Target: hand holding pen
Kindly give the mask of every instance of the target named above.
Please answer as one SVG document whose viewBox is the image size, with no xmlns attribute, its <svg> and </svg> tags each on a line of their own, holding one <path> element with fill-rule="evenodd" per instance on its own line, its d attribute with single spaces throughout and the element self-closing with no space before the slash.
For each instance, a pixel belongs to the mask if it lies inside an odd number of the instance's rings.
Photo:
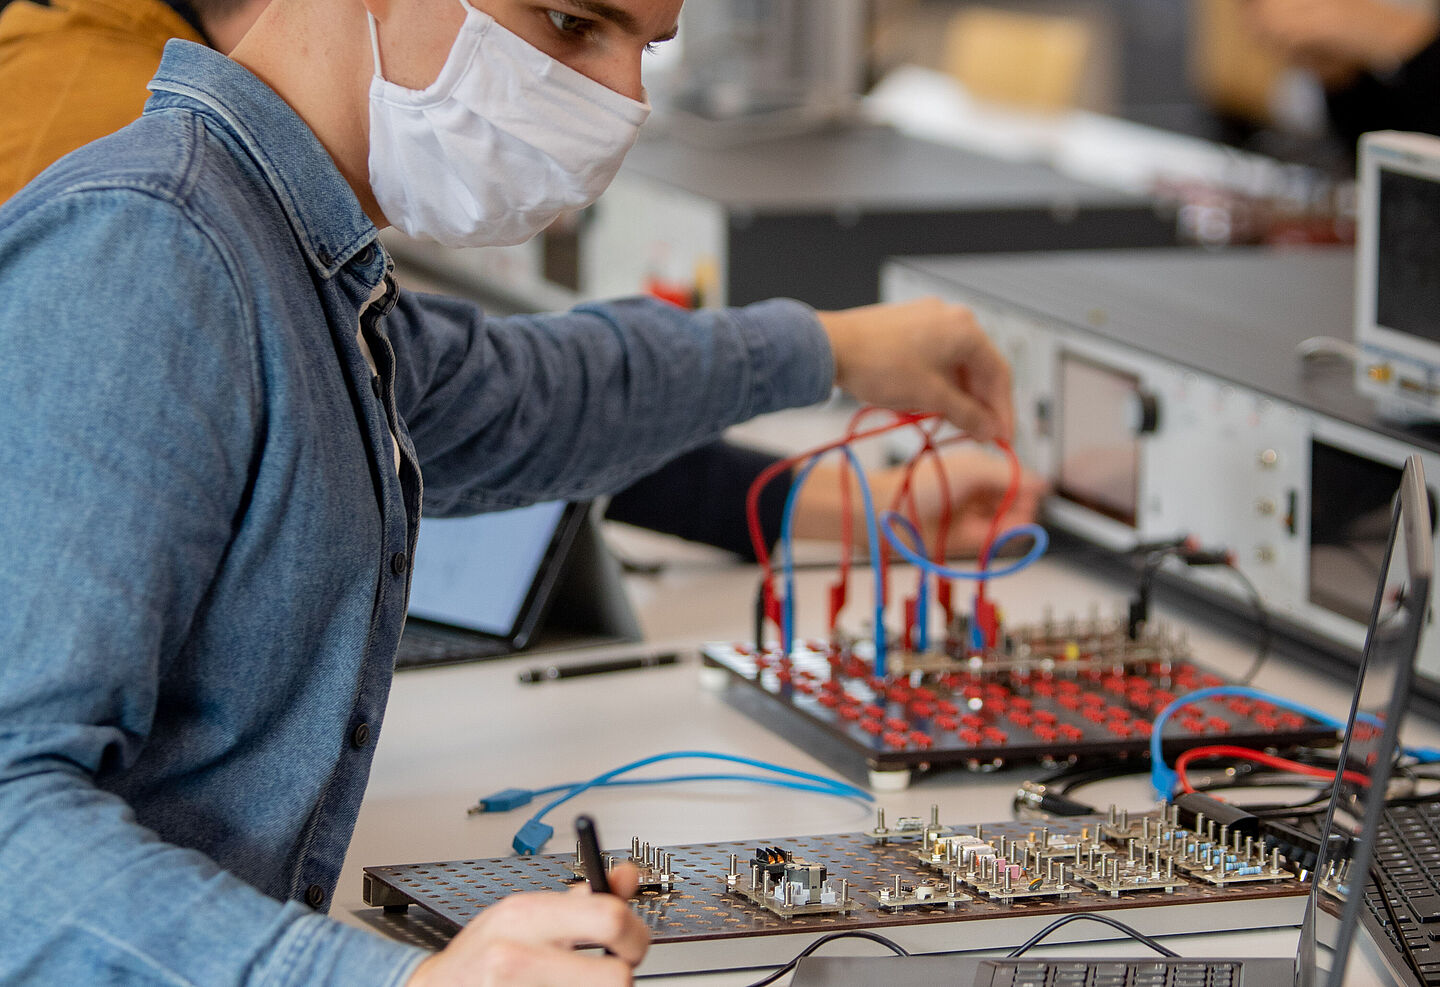
<svg viewBox="0 0 1440 987">
<path fill-rule="evenodd" d="M 615 895 L 605 865 L 594 821 L 590 816 L 581 813 L 575 820 L 579 857 L 586 881 L 593 893 L 606 895 Z M 617 895 L 622 900 L 627 900 L 634 891 L 634 887 L 628 887 L 624 895 Z M 604 951 L 607 956 L 615 956 L 610 948 L 604 946 Z M 628 884 L 629 874 L 624 876 Z"/>
<path fill-rule="evenodd" d="M 627 861 L 606 874 L 602 869 L 585 884 L 563 893 L 518 893 L 489 907 L 459 933 L 444 950 L 421 963 L 407 987 L 451 987 L 500 983 L 522 987 L 570 984 L 622 987 L 633 983 L 633 971 L 647 952 L 650 932 L 627 901 L 638 885 L 638 870 Z M 603 868 L 591 821 L 590 838 L 596 868 Z M 599 945 L 607 955 L 576 951 L 577 947 Z M 610 893 L 595 893 L 607 887 Z"/>
</svg>

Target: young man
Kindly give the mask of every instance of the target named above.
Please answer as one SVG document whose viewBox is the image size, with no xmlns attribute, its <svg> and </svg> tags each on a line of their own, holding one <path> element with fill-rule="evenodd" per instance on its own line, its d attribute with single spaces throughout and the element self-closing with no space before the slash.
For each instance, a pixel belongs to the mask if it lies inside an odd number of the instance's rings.
<svg viewBox="0 0 1440 987">
<path fill-rule="evenodd" d="M 642 300 L 584 306 L 567 315 L 487 321 L 468 304 L 397 294 L 375 228 L 390 224 L 453 244 L 521 239 L 604 188 L 643 118 L 640 53 L 675 30 L 676 0 L 274 0 L 229 59 L 183 41 L 168 46 L 143 118 L 68 157 L 0 209 L 0 536 L 11 560 L 0 576 L 7 603 L 0 631 L 0 872 L 10 877 L 0 977 L 37 983 L 624 984 L 645 950 L 645 929 L 620 900 L 598 895 L 519 896 L 492 909 L 434 957 L 324 918 L 365 784 L 403 618 L 424 474 L 426 511 L 459 514 L 610 490 L 751 414 L 821 399 L 836 382 L 866 401 L 938 411 L 982 438 L 1012 430 L 1008 368 L 965 311 L 933 302 L 821 314 L 789 301 L 694 315 Z M 614 957 L 579 957 L 570 947 L 581 940 L 609 946 Z"/>
<path fill-rule="evenodd" d="M 123 127 L 139 116 L 167 40 L 178 36 L 229 53 L 270 0 L 54 0 L 49 7 L 22 0 L 0 14 L 0 91 L 12 95 L 7 113 L 0 116 L 0 204 L 66 153 Z M 610 518 L 708 544 L 751 558 L 752 550 L 744 506 L 746 492 L 755 478 L 777 460 L 773 455 L 721 439 L 687 452 L 613 494 L 606 508 Z M 1010 475 L 1003 459 L 969 449 L 947 453 L 954 518 L 948 543 L 954 553 L 974 553 L 981 545 Z M 840 528 L 839 465 L 833 462 L 821 463 L 800 495 L 795 526 L 801 538 L 835 538 Z M 778 537 L 790 475 L 769 484 L 760 502 L 761 529 L 770 544 Z M 1044 487 L 1035 476 L 1026 473 L 1017 502 L 1004 520 L 1006 527 L 1033 522 Z M 919 479 L 922 519 L 931 531 L 941 513 L 941 501 L 927 470 Z M 877 502 L 889 504 L 902 478 L 900 469 L 872 473 Z"/>
</svg>

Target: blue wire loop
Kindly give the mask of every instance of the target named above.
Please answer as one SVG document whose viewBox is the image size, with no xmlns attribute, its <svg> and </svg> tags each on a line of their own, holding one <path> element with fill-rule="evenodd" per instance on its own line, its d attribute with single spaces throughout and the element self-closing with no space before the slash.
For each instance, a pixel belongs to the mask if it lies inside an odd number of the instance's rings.
<svg viewBox="0 0 1440 987">
<path fill-rule="evenodd" d="M 838 790 L 831 784 L 811 784 L 758 774 L 734 773 L 695 773 L 689 774 L 636 778 L 617 778 L 594 784 L 588 787 L 628 787 L 714 781 L 744 782 L 782 788 L 795 791 L 811 792 L 842 797 L 854 797 L 851 792 Z M 585 786 L 587 782 L 569 782 L 533 790 L 530 794 L 536 798 Z"/>
<path fill-rule="evenodd" d="M 1020 559 L 1000 569 L 990 570 L 987 561 L 977 570 L 958 570 L 936 563 L 906 542 L 896 530 L 897 526 L 917 544 L 924 545 L 920 533 L 913 523 L 897 512 L 886 511 L 879 515 L 885 537 L 902 557 L 922 570 L 941 578 L 980 581 L 1007 576 L 1023 570 L 1038 560 L 1048 548 L 1048 534 L 1043 527 L 1035 524 L 1020 525 L 1007 530 L 997 537 L 991 548 L 991 556 L 1011 540 L 1028 535 L 1034 539 L 1031 549 Z"/>
<path fill-rule="evenodd" d="M 1048 534 L 1040 525 L 1030 524 L 1017 526 L 1002 533 L 991 545 L 989 555 L 981 560 L 979 569 L 974 571 L 959 570 L 938 564 L 923 555 L 923 541 L 919 531 L 908 519 L 894 511 L 885 511 L 880 518 L 885 537 L 901 556 L 925 572 L 938 578 L 981 582 L 1019 572 L 1039 559 L 1048 548 Z M 1029 552 L 1019 560 L 1001 569 L 990 571 L 989 563 L 995 552 L 1009 542 L 1021 536 L 1031 536 L 1034 542 Z M 970 625 L 971 647 L 977 650 L 984 649 L 986 643 L 980 622 L 976 620 Z M 921 550 L 915 548 L 904 540 L 897 528 L 901 529 Z M 922 610 L 917 619 L 928 619 L 928 615 Z M 926 603 L 923 594 L 920 603 Z"/>
<path fill-rule="evenodd" d="M 782 549 L 785 595 L 782 607 L 782 655 L 791 656 L 794 639 L 794 594 L 793 527 L 798 495 L 814 466 L 829 452 L 840 451 L 848 458 L 859 485 L 865 512 L 871 561 L 875 583 L 874 623 L 875 628 L 873 669 L 875 675 L 883 677 L 886 673 L 886 641 L 884 619 L 884 583 L 879 551 L 879 534 L 872 494 L 863 469 L 854 451 L 847 445 L 842 445 L 810 458 L 794 478 L 787 496 L 782 517 L 781 545 Z"/>
<path fill-rule="evenodd" d="M 878 545 L 882 534 L 905 560 L 938 579 L 958 579 L 980 581 L 1007 576 L 1020 571 L 1037 561 L 1048 548 L 1048 533 L 1036 524 L 1020 525 L 1001 534 L 991 546 L 991 556 L 1008 542 L 1023 536 L 1032 537 L 1033 545 L 1024 557 L 995 571 L 989 568 L 990 558 L 983 559 L 978 570 L 957 570 L 933 562 L 906 542 L 895 530 L 899 526 L 923 550 L 923 540 L 917 527 L 894 510 L 877 515 L 871 492 L 859 459 L 848 445 L 842 445 L 810 458 L 796 475 L 787 496 L 782 517 L 781 543 L 784 579 L 784 599 L 782 603 L 782 654 L 792 655 L 794 644 L 794 570 L 793 535 L 794 517 L 799 494 L 815 465 L 828 453 L 838 451 L 848 458 L 858 481 L 864 506 L 872 568 L 875 576 L 874 641 L 874 674 L 883 678 L 887 670 L 884 616 L 884 581 Z M 916 619 L 920 625 L 919 646 L 924 651 L 928 646 L 929 579 L 923 581 L 917 599 Z"/>
<path fill-rule="evenodd" d="M 781 776 L 764 782 L 768 784 L 871 802 L 875 799 L 869 792 L 843 781 L 751 758 L 706 751 L 674 751 L 651 756 L 634 761 L 596 776 L 588 781 L 575 784 L 558 797 L 545 804 L 522 826 L 522 830 L 543 823 L 543 816 L 589 789 L 606 785 L 619 776 L 653 764 L 669 760 L 686 759 L 714 760 L 757 768 Z M 797 779 L 793 783 L 784 779 Z"/>
</svg>

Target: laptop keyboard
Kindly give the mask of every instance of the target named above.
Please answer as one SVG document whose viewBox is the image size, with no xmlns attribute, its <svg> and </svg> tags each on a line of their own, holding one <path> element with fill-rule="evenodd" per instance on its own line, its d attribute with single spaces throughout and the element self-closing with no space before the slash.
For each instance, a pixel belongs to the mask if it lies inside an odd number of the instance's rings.
<svg viewBox="0 0 1440 987">
<path fill-rule="evenodd" d="M 497 657 L 513 653 L 513 649 L 505 641 L 433 627 L 413 621 L 406 624 L 397 650 L 396 667 L 405 668 Z"/>
<path fill-rule="evenodd" d="M 1392 949 L 1404 957 L 1421 984 L 1440 986 L 1440 802 L 1388 806 L 1375 847 L 1375 878 L 1366 892 L 1367 907 L 1384 930 Z"/>
<path fill-rule="evenodd" d="M 1105 962 L 1056 960 L 1043 962 L 1031 961 L 986 964 L 995 969 L 989 987 L 1241 987 L 1240 964 L 1233 962 L 1214 962 L 1187 960 L 1181 963 L 1168 963 L 1149 961 L 1123 961 Z"/>
</svg>

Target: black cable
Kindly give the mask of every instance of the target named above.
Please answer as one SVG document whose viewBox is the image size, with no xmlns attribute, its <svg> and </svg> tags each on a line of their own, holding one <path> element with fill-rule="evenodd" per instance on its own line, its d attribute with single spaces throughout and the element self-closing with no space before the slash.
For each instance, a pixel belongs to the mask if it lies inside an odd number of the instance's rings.
<svg viewBox="0 0 1440 987">
<path fill-rule="evenodd" d="M 1133 774 L 1140 774 L 1148 770 L 1142 765 L 1113 761 L 1101 764 L 1066 764 L 1021 784 L 1012 802 L 1012 814 L 1017 818 L 1021 818 L 1022 809 L 1038 810 L 1045 815 L 1073 815 L 1094 814 L 1099 810 L 1094 806 L 1071 798 L 1072 791 L 1085 785 Z"/>
<path fill-rule="evenodd" d="M 1212 754 L 1194 760 L 1197 765 L 1219 765 L 1232 773 L 1230 781 L 1238 787 L 1245 783 L 1247 779 L 1265 779 L 1254 783 L 1261 787 L 1267 784 L 1277 784 L 1268 780 L 1272 778 L 1292 778 L 1288 787 L 1300 787 L 1318 780 L 1294 774 L 1283 769 L 1275 768 L 1242 757 L 1225 754 Z M 1288 755 L 1288 759 L 1307 766 L 1324 770 L 1332 774 L 1339 769 L 1338 759 L 1334 751 L 1324 751 L 1313 748 L 1300 748 Z M 1319 784 L 1329 787 L 1329 779 L 1318 779 Z"/>
<path fill-rule="evenodd" d="M 1322 812 L 1330 797 L 1333 784 L 1329 779 L 1314 779 L 1281 770 L 1271 771 L 1255 763 L 1222 755 L 1199 759 L 1199 763 L 1217 765 L 1211 771 L 1219 771 L 1221 776 L 1203 780 L 1191 779 L 1191 787 L 1197 792 L 1206 793 L 1239 789 L 1281 788 L 1290 789 L 1313 789 L 1313 794 L 1302 801 L 1287 803 L 1235 804 L 1247 812 L 1262 819 L 1296 817 L 1308 814 L 1317 805 Z M 1292 755 L 1292 760 L 1333 772 L 1338 769 L 1338 761 L 1333 753 L 1304 748 Z"/>
<path fill-rule="evenodd" d="M 1192 779 L 1191 785 L 1197 791 L 1215 791 L 1274 788 L 1295 788 L 1314 789 L 1322 793 L 1328 793 L 1332 783 L 1319 779 L 1306 779 L 1293 774 L 1261 772 L 1246 776 L 1229 779 L 1219 779 L 1203 782 Z"/>
<path fill-rule="evenodd" d="M 1265 608 L 1263 598 L 1251 579 L 1247 576 L 1231 561 L 1227 561 L 1224 566 L 1237 577 L 1248 592 L 1258 625 L 1259 638 L 1256 649 L 1256 653 L 1249 668 L 1238 680 L 1240 685 L 1247 686 L 1251 684 L 1270 656 L 1272 633 L 1268 612 Z"/>
<path fill-rule="evenodd" d="M 1207 793 L 1220 790 L 1274 788 L 1314 788 L 1314 794 L 1305 800 L 1291 803 L 1265 803 L 1249 804 L 1234 802 L 1235 806 L 1260 819 L 1273 819 L 1296 818 L 1325 811 L 1330 800 L 1331 786 L 1325 782 L 1307 783 L 1298 783 L 1292 774 L 1287 781 L 1277 774 L 1276 776 L 1263 778 L 1259 777 L 1236 784 L 1214 785 L 1192 785 L 1197 792 Z"/>
<path fill-rule="evenodd" d="M 1431 767 L 1435 765 L 1417 764 L 1412 765 L 1403 765 L 1398 768 L 1406 777 L 1412 780 L 1426 780 L 1435 781 L 1440 780 L 1440 774 L 1432 772 L 1417 770 L 1418 768 Z"/>
<path fill-rule="evenodd" d="M 1300 803 L 1290 806 L 1271 806 L 1249 811 L 1263 822 L 1291 821 L 1322 818 L 1328 811 L 1330 800 L 1327 793 L 1324 798 L 1318 799 L 1312 803 Z"/>
<path fill-rule="evenodd" d="M 1182 540 L 1177 542 L 1157 543 L 1137 550 L 1136 554 L 1143 552 L 1144 559 L 1138 581 L 1136 596 L 1130 601 L 1127 620 L 1127 636 L 1133 641 L 1139 638 L 1141 625 L 1148 621 L 1151 599 L 1151 588 L 1154 578 L 1167 557 L 1179 556 L 1184 544 Z"/>
<path fill-rule="evenodd" d="M 1438 767 L 1432 762 L 1414 762 L 1410 763 L 1397 763 L 1393 769 L 1398 777 L 1403 777 L 1418 788 L 1418 783 L 1426 781 L 1434 782 L 1440 780 L 1440 775 L 1429 771 L 1417 770 L 1429 767 Z M 1440 794 L 1440 789 L 1423 793 L 1416 791 L 1409 797 L 1421 799 L 1432 799 Z"/>
<path fill-rule="evenodd" d="M 1152 582 L 1166 559 L 1173 556 L 1189 566 L 1222 566 L 1233 574 L 1242 584 L 1248 595 L 1258 629 L 1258 638 L 1255 655 L 1249 667 L 1237 681 L 1238 685 L 1250 685 L 1269 658 L 1273 635 L 1269 617 L 1262 596 L 1251 579 L 1237 567 L 1228 552 L 1203 550 L 1192 546 L 1187 540 L 1176 543 L 1157 543 L 1144 547 L 1144 560 L 1139 579 L 1136 596 L 1130 603 L 1127 631 L 1132 640 L 1138 639 L 1140 625 L 1148 619 Z"/>
<path fill-rule="evenodd" d="M 830 942 L 846 938 L 857 938 L 869 940 L 884 946 L 897 955 L 903 957 L 911 955 L 903 947 L 891 940 L 877 934 L 861 930 L 852 930 L 829 933 L 815 940 L 784 966 L 774 971 L 764 978 L 747 986 L 750 987 L 767 987 L 797 967 L 799 962 Z"/>
<path fill-rule="evenodd" d="M 1145 773 L 1149 768 L 1143 764 L 1131 764 L 1115 760 L 1103 762 L 1083 761 L 1059 766 L 1034 780 L 1064 795 L 1070 795 L 1075 790 L 1086 785 L 1127 775 Z"/>
<path fill-rule="evenodd" d="M 1089 785 L 1131 775 L 1148 774 L 1148 764 L 1144 763 L 1129 764 L 1122 762 L 1114 762 L 1102 766 L 1076 771 L 1060 780 L 1057 786 L 1059 793 L 1071 797 L 1076 790 Z"/>
<path fill-rule="evenodd" d="M 1089 920 L 1103 923 L 1116 929 L 1167 957 L 1178 958 L 1179 954 L 1162 945 L 1153 939 L 1125 924 L 1107 916 L 1096 913 L 1075 913 L 1056 920 L 1006 955 L 1010 959 L 1017 958 L 1022 955 L 1052 933 L 1070 922 L 1081 920 Z"/>
<path fill-rule="evenodd" d="M 1305 800 L 1287 803 L 1235 804 L 1239 808 L 1263 820 L 1297 819 L 1321 816 L 1327 811 L 1333 785 L 1329 779 L 1309 778 L 1280 770 L 1272 771 L 1248 762 L 1219 755 L 1200 759 L 1199 763 L 1207 764 L 1213 761 L 1225 772 L 1233 771 L 1238 773 L 1209 781 L 1191 780 L 1194 791 L 1206 793 L 1238 789 L 1282 788 L 1291 789 L 1313 789 L 1313 794 Z M 1339 759 L 1335 752 L 1310 748 L 1303 748 L 1290 756 L 1292 760 L 1334 772 L 1339 770 Z M 1397 778 L 1405 778 L 1413 784 L 1420 781 L 1440 781 L 1440 775 L 1415 770 L 1428 766 L 1424 763 L 1401 763 L 1398 759 L 1392 770 Z M 1416 794 L 1416 798 L 1433 798 L 1440 794 L 1438 790 L 1430 793 Z"/>
<path fill-rule="evenodd" d="M 1198 793 L 1243 789 L 1284 788 L 1314 788 L 1314 795 L 1302 801 L 1286 803 L 1236 804 L 1260 818 L 1284 817 L 1306 813 L 1311 807 L 1329 801 L 1330 785 L 1324 781 L 1299 779 L 1295 775 L 1278 772 L 1256 772 L 1207 782 L 1192 781 L 1192 786 Z M 1074 811 L 1046 811 L 1043 805 L 1037 807 L 1048 815 L 1069 815 L 1094 814 L 1099 811 L 1095 806 L 1080 802 L 1071 795 L 1078 788 L 1126 775 L 1144 774 L 1146 769 L 1124 766 L 1097 769 L 1076 773 L 1075 777 L 1055 780 L 1053 774 L 1042 781 L 1026 782 L 1017 793 L 1013 806 L 1015 818 L 1021 818 L 1020 810 L 1035 803 L 1035 798 L 1020 794 L 1038 787 L 1048 797 L 1074 804 Z"/>
<path fill-rule="evenodd" d="M 1209 783 L 1192 783 L 1197 791 L 1211 792 L 1228 788 L 1315 788 L 1315 795 L 1306 801 L 1243 806 L 1250 812 L 1264 818 L 1306 813 L 1310 807 L 1328 800 L 1330 784 L 1322 780 L 1308 780 L 1289 773 L 1266 771 L 1245 761 L 1230 765 L 1242 773 Z M 1149 767 L 1142 763 L 1113 762 L 1097 765 L 1082 763 L 1060 767 L 1041 775 L 1026 784 L 1038 786 L 1054 795 L 1074 801 L 1076 791 L 1089 785 L 1125 776 L 1146 773 Z M 1292 755 L 1292 759 L 1334 770 L 1339 766 L 1334 753 L 1306 748 Z M 1428 775 L 1411 770 L 1414 778 L 1440 781 L 1440 774 Z M 1017 797 L 1015 808 L 1019 808 L 1023 800 Z M 1090 812 L 1099 811 L 1092 805 Z"/>
</svg>

